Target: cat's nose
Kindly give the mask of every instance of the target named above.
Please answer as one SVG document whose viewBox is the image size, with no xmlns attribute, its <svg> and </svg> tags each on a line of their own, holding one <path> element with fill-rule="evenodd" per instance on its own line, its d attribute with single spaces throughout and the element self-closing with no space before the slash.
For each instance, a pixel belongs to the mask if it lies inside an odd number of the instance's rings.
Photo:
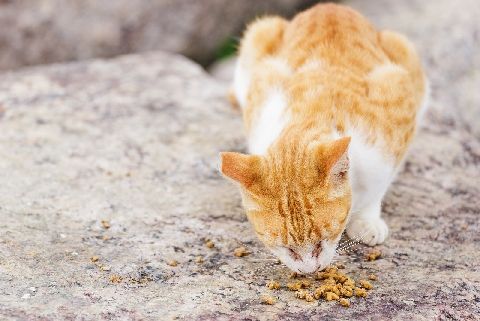
<svg viewBox="0 0 480 321">
<path fill-rule="evenodd" d="M 302 261 L 302 259 L 301 255 L 296 252 L 292 249 L 289 248 L 289 253 L 291 257 L 294 261 Z"/>
<path fill-rule="evenodd" d="M 315 246 L 312 252 L 312 257 L 317 258 L 320 254 L 322 250 L 322 243 L 320 242 L 318 242 Z"/>
</svg>

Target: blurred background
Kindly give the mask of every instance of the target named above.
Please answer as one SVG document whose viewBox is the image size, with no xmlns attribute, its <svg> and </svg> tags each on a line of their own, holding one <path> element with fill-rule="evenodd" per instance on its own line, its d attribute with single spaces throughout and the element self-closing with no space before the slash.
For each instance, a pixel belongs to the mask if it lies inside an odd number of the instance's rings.
<svg viewBox="0 0 480 321">
<path fill-rule="evenodd" d="M 288 16 L 316 2 L 311 0 L 269 0 L 265 1 L 249 0 L 121 0 L 109 1 L 87 0 L 0 0 L 0 70 L 11 70 L 24 66 L 76 60 L 98 57 L 111 57 L 122 54 L 155 50 L 163 50 L 183 54 L 205 66 L 233 51 L 234 40 L 248 21 L 259 15 L 268 14 L 279 14 Z"/>
</svg>

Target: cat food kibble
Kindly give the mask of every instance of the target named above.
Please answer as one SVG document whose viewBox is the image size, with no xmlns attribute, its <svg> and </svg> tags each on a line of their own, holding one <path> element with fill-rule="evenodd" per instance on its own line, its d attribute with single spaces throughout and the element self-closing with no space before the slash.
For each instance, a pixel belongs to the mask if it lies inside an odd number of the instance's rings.
<svg viewBox="0 0 480 321">
<path fill-rule="evenodd" d="M 213 248 L 215 245 L 213 241 L 209 240 L 208 239 L 205 243 L 206 247 L 211 248 Z"/>
<path fill-rule="evenodd" d="M 343 298 L 342 297 L 339 301 L 340 304 L 345 307 L 349 307 L 350 305 L 350 301 L 347 299 Z"/>
<path fill-rule="evenodd" d="M 270 305 L 274 305 L 276 303 L 276 299 L 273 297 L 268 295 L 264 295 L 261 297 L 262 303 Z"/>
<path fill-rule="evenodd" d="M 275 281 L 269 281 L 267 284 L 267 288 L 271 290 L 276 290 L 280 289 L 281 286 L 279 282 Z"/>
<path fill-rule="evenodd" d="M 359 283 L 359 285 L 363 288 L 367 290 L 369 290 L 373 288 L 372 284 L 369 281 L 365 280 L 360 280 Z"/>
<path fill-rule="evenodd" d="M 349 276 L 343 273 L 339 272 L 338 267 L 329 267 L 322 271 L 317 273 L 314 278 L 315 280 L 306 279 L 298 280 L 294 282 L 290 282 L 285 285 L 287 289 L 295 292 L 295 297 L 310 302 L 316 300 L 337 301 L 344 307 L 349 307 L 351 303 L 350 298 L 355 297 L 353 296 L 364 298 L 368 295 L 367 290 L 373 289 L 373 285 L 368 281 L 363 279 L 357 282 Z M 275 289 L 280 287 L 279 282 L 273 283 L 272 281 L 266 284 L 269 289 L 274 289 L 273 284 L 275 284 Z M 299 277 L 296 273 L 293 278 L 297 278 Z"/>
<path fill-rule="evenodd" d="M 105 220 L 101 220 L 102 227 L 105 229 L 109 229 L 110 228 L 110 224 L 109 221 Z"/>
<path fill-rule="evenodd" d="M 242 257 L 247 255 L 250 254 L 245 247 L 241 246 L 243 247 L 239 247 L 234 250 L 234 255 L 237 257 Z"/>
<path fill-rule="evenodd" d="M 97 256 L 93 256 L 89 259 L 93 262 L 95 262 L 99 261 L 99 257 Z"/>
<path fill-rule="evenodd" d="M 326 292 L 325 294 L 325 298 L 327 301 L 338 300 L 339 298 L 339 297 L 336 293 L 332 292 Z"/>
<path fill-rule="evenodd" d="M 313 302 L 315 299 L 313 295 L 311 294 L 313 293 L 308 292 L 307 294 L 306 292 L 305 299 L 304 297 L 305 301 L 309 302 Z"/>
<path fill-rule="evenodd" d="M 204 260 L 202 256 L 198 256 L 195 258 L 195 262 L 199 264 L 204 262 Z"/>
<path fill-rule="evenodd" d="M 355 288 L 355 296 L 360 297 L 366 297 L 367 295 L 367 291 L 365 289 L 361 288 L 357 288 L 359 287 Z"/>
<path fill-rule="evenodd" d="M 174 260 L 170 260 L 166 263 L 170 266 L 175 267 L 178 265 L 178 261 Z"/>
<path fill-rule="evenodd" d="M 295 293 L 295 296 L 300 299 L 305 299 L 306 296 L 308 292 L 305 290 L 301 289 L 299 290 Z"/>
<path fill-rule="evenodd" d="M 381 255 L 381 251 L 377 249 L 372 249 L 367 253 L 365 257 L 367 261 L 373 261 L 378 259 Z"/>
<path fill-rule="evenodd" d="M 377 280 L 377 276 L 373 274 L 370 274 L 368 277 L 370 280 L 375 281 Z"/>
<path fill-rule="evenodd" d="M 120 275 L 114 274 L 109 277 L 110 282 L 113 283 L 117 284 L 122 282 L 123 278 Z"/>
</svg>

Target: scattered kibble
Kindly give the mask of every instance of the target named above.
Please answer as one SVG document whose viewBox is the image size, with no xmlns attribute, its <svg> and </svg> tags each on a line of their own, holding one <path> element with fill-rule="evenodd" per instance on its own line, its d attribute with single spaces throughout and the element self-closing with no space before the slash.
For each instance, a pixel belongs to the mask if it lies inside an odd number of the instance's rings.
<svg viewBox="0 0 480 321">
<path fill-rule="evenodd" d="M 198 256 L 195 258 L 195 262 L 199 264 L 203 263 L 204 262 L 204 258 L 202 256 Z"/>
<path fill-rule="evenodd" d="M 326 297 L 324 298 L 328 301 L 336 300 L 339 300 L 339 298 L 338 294 L 337 294 L 333 292 L 326 292 L 324 297 Z"/>
<path fill-rule="evenodd" d="M 371 273 L 368 277 L 368 279 L 373 280 L 371 281 L 376 281 L 378 279 L 376 275 L 372 274 Z"/>
<path fill-rule="evenodd" d="M 372 249 L 366 254 L 365 259 L 368 261 L 373 261 L 378 259 L 381 255 L 382 254 L 380 250 L 376 249 Z"/>
<path fill-rule="evenodd" d="M 373 286 L 369 281 L 365 280 L 360 280 L 359 283 L 359 285 L 363 288 L 367 290 L 369 290 L 373 288 Z"/>
<path fill-rule="evenodd" d="M 207 248 L 211 248 L 215 247 L 215 245 L 213 241 L 209 240 L 208 239 L 205 243 L 205 244 Z"/>
<path fill-rule="evenodd" d="M 313 302 L 315 299 L 312 293 L 308 292 L 309 293 L 306 293 L 304 300 L 305 298 L 305 301 L 309 302 Z"/>
<path fill-rule="evenodd" d="M 241 246 L 243 247 L 239 247 L 234 250 L 234 255 L 237 257 L 242 257 L 247 255 L 250 254 L 245 247 Z"/>
<path fill-rule="evenodd" d="M 274 305 L 276 303 L 276 299 L 273 297 L 268 295 L 264 295 L 261 297 L 262 303 L 270 305 Z"/>
<path fill-rule="evenodd" d="M 105 220 L 101 220 L 102 227 L 105 229 L 109 229 L 111 227 L 109 221 Z"/>
<path fill-rule="evenodd" d="M 111 237 L 106 235 L 105 234 L 102 238 L 103 241 L 107 241 L 110 240 Z"/>
<path fill-rule="evenodd" d="M 178 265 L 178 261 L 174 260 L 170 260 L 166 263 L 170 266 L 175 267 Z"/>
<path fill-rule="evenodd" d="M 298 291 L 298 290 L 310 287 L 311 283 L 310 281 L 306 280 L 299 280 L 299 281 L 288 283 L 287 284 L 287 288 L 292 291 Z"/>
<path fill-rule="evenodd" d="M 305 299 L 306 296 L 308 292 L 305 290 L 299 289 L 301 290 L 298 290 L 295 294 L 296 297 L 300 299 Z"/>
<path fill-rule="evenodd" d="M 89 259 L 93 262 L 98 262 L 99 260 L 99 256 L 93 256 Z"/>
<path fill-rule="evenodd" d="M 298 275 L 291 273 L 290 278 L 298 279 L 294 282 L 290 282 L 285 285 L 287 289 L 295 292 L 295 297 L 310 302 L 314 300 L 338 301 L 341 306 L 349 307 L 351 303 L 350 298 L 355 296 L 364 298 L 368 295 L 367 290 L 373 289 L 373 285 L 368 280 L 361 280 L 357 282 L 349 276 L 339 271 L 338 266 L 333 267 L 329 267 L 315 275 L 314 279 L 320 282 L 320 285 L 315 284 L 316 288 L 309 290 L 312 286 L 314 281 L 306 279 L 299 280 Z"/>
<path fill-rule="evenodd" d="M 367 291 L 365 289 L 357 287 L 356 289 L 355 287 L 355 296 L 360 297 L 366 297 L 367 295 Z"/>
<path fill-rule="evenodd" d="M 276 290 L 280 289 L 281 286 L 279 282 L 277 281 L 272 281 L 274 280 L 270 281 L 266 285 L 268 289 L 272 290 Z"/>
<path fill-rule="evenodd" d="M 109 278 L 110 282 L 113 283 L 117 283 L 115 284 L 121 283 L 123 279 L 120 275 L 114 274 L 112 274 Z"/>
<path fill-rule="evenodd" d="M 350 301 L 348 299 L 342 298 L 339 301 L 340 305 L 344 306 L 345 307 L 349 307 L 350 305 Z"/>
</svg>

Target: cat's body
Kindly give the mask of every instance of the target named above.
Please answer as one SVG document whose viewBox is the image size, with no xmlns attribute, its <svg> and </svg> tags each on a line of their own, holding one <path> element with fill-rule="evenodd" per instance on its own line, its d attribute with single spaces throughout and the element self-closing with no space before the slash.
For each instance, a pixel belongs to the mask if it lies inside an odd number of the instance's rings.
<svg viewBox="0 0 480 321">
<path fill-rule="evenodd" d="M 233 95 L 242 110 L 247 131 L 250 155 L 222 153 L 222 173 L 240 184 L 245 208 L 254 228 L 266 245 L 292 269 L 302 272 L 311 272 L 328 264 L 333 256 L 337 242 L 346 226 L 349 237 L 356 237 L 371 245 L 383 242 L 389 230 L 381 217 L 381 201 L 395 174 L 413 137 L 420 114 L 425 105 L 426 82 L 419 60 L 412 45 L 403 37 L 391 31 L 376 31 L 365 18 L 349 8 L 331 4 L 320 4 L 298 15 L 290 22 L 277 17 L 263 18 L 250 25 L 242 40 L 234 78 Z"/>
</svg>

